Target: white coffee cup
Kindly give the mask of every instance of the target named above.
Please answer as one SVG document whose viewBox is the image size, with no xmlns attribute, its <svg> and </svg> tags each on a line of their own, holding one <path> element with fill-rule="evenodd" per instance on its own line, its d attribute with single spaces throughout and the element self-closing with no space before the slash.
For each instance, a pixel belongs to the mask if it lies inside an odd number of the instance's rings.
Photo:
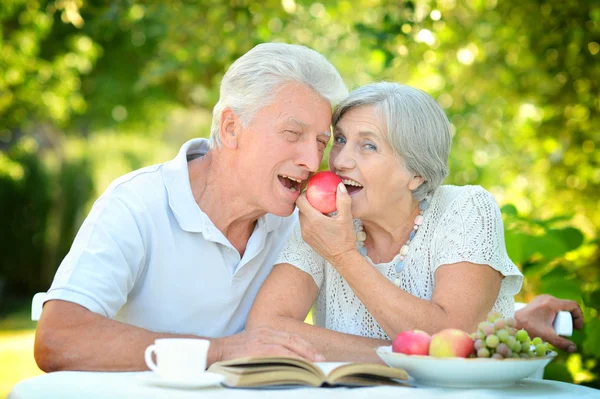
<svg viewBox="0 0 600 399">
<path fill-rule="evenodd" d="M 209 340 L 189 338 L 161 338 L 155 340 L 155 343 L 147 347 L 145 353 L 145 361 L 148 367 L 162 378 L 166 380 L 175 381 L 194 381 L 205 372 L 210 341 Z M 152 353 L 156 354 L 156 364 L 152 358 Z"/>
</svg>

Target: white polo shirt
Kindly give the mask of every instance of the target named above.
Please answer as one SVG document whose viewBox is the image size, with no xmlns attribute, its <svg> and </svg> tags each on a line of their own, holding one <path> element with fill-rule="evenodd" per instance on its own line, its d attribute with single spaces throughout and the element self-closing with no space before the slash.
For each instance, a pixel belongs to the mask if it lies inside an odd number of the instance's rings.
<svg viewBox="0 0 600 399">
<path fill-rule="evenodd" d="M 114 181 L 97 201 L 80 229 L 68 254 L 63 260 L 45 300 L 59 299 L 77 303 L 96 313 L 153 331 L 217 337 L 238 333 L 244 329 L 248 313 L 258 291 L 271 269 L 278 254 L 286 243 L 297 220 L 297 212 L 287 218 L 268 214 L 258 220 L 241 260 L 239 253 L 198 206 L 193 197 L 189 182 L 187 162 L 189 156 L 205 155 L 209 148 L 207 139 L 193 139 L 183 145 L 176 158 L 163 164 L 147 167 L 125 175 Z"/>
</svg>

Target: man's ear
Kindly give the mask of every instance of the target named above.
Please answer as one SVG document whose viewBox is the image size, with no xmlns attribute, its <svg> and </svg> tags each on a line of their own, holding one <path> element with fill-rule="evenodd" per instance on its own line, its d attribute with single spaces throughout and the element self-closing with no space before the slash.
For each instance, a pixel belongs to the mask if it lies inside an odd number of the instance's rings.
<svg viewBox="0 0 600 399">
<path fill-rule="evenodd" d="M 423 177 L 418 175 L 414 175 L 410 180 L 408 186 L 409 190 L 412 191 L 416 190 L 419 186 L 421 186 L 424 182 L 425 181 Z"/>
<path fill-rule="evenodd" d="M 236 149 L 238 145 L 239 133 L 240 122 L 238 116 L 233 112 L 231 108 L 225 108 L 221 111 L 220 120 L 220 128 L 219 135 L 221 142 L 224 147 L 231 149 Z"/>
</svg>

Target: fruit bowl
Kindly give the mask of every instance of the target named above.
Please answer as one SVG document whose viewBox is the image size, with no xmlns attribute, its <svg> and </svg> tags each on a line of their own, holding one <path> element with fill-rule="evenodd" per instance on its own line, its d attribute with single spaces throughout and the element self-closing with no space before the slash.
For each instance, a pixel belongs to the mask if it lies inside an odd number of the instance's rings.
<svg viewBox="0 0 600 399">
<path fill-rule="evenodd" d="M 409 355 L 392 352 L 392 346 L 382 346 L 377 349 L 378 356 L 391 367 L 404 369 L 418 384 L 457 388 L 492 388 L 509 386 L 524 378 L 531 376 L 537 371 L 545 366 L 557 355 L 554 351 L 542 357 L 528 358 L 512 358 L 500 360 L 487 358 L 460 358 L 456 357 L 444 358 L 438 358 L 429 356 Z"/>
</svg>

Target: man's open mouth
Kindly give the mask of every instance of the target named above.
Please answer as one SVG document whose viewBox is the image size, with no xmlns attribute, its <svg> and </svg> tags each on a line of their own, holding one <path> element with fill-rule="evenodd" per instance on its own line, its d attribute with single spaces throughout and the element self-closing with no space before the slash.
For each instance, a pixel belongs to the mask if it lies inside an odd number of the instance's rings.
<svg viewBox="0 0 600 399">
<path fill-rule="evenodd" d="M 278 175 L 278 178 L 281 184 L 285 187 L 292 192 L 300 192 L 302 188 L 303 182 L 303 180 L 298 178 L 288 176 L 284 175 Z"/>
<path fill-rule="evenodd" d="M 352 196 L 352 195 L 357 193 L 361 191 L 364 187 L 359 183 L 353 180 L 346 178 L 342 178 L 342 181 L 346 187 L 348 194 Z"/>
</svg>

